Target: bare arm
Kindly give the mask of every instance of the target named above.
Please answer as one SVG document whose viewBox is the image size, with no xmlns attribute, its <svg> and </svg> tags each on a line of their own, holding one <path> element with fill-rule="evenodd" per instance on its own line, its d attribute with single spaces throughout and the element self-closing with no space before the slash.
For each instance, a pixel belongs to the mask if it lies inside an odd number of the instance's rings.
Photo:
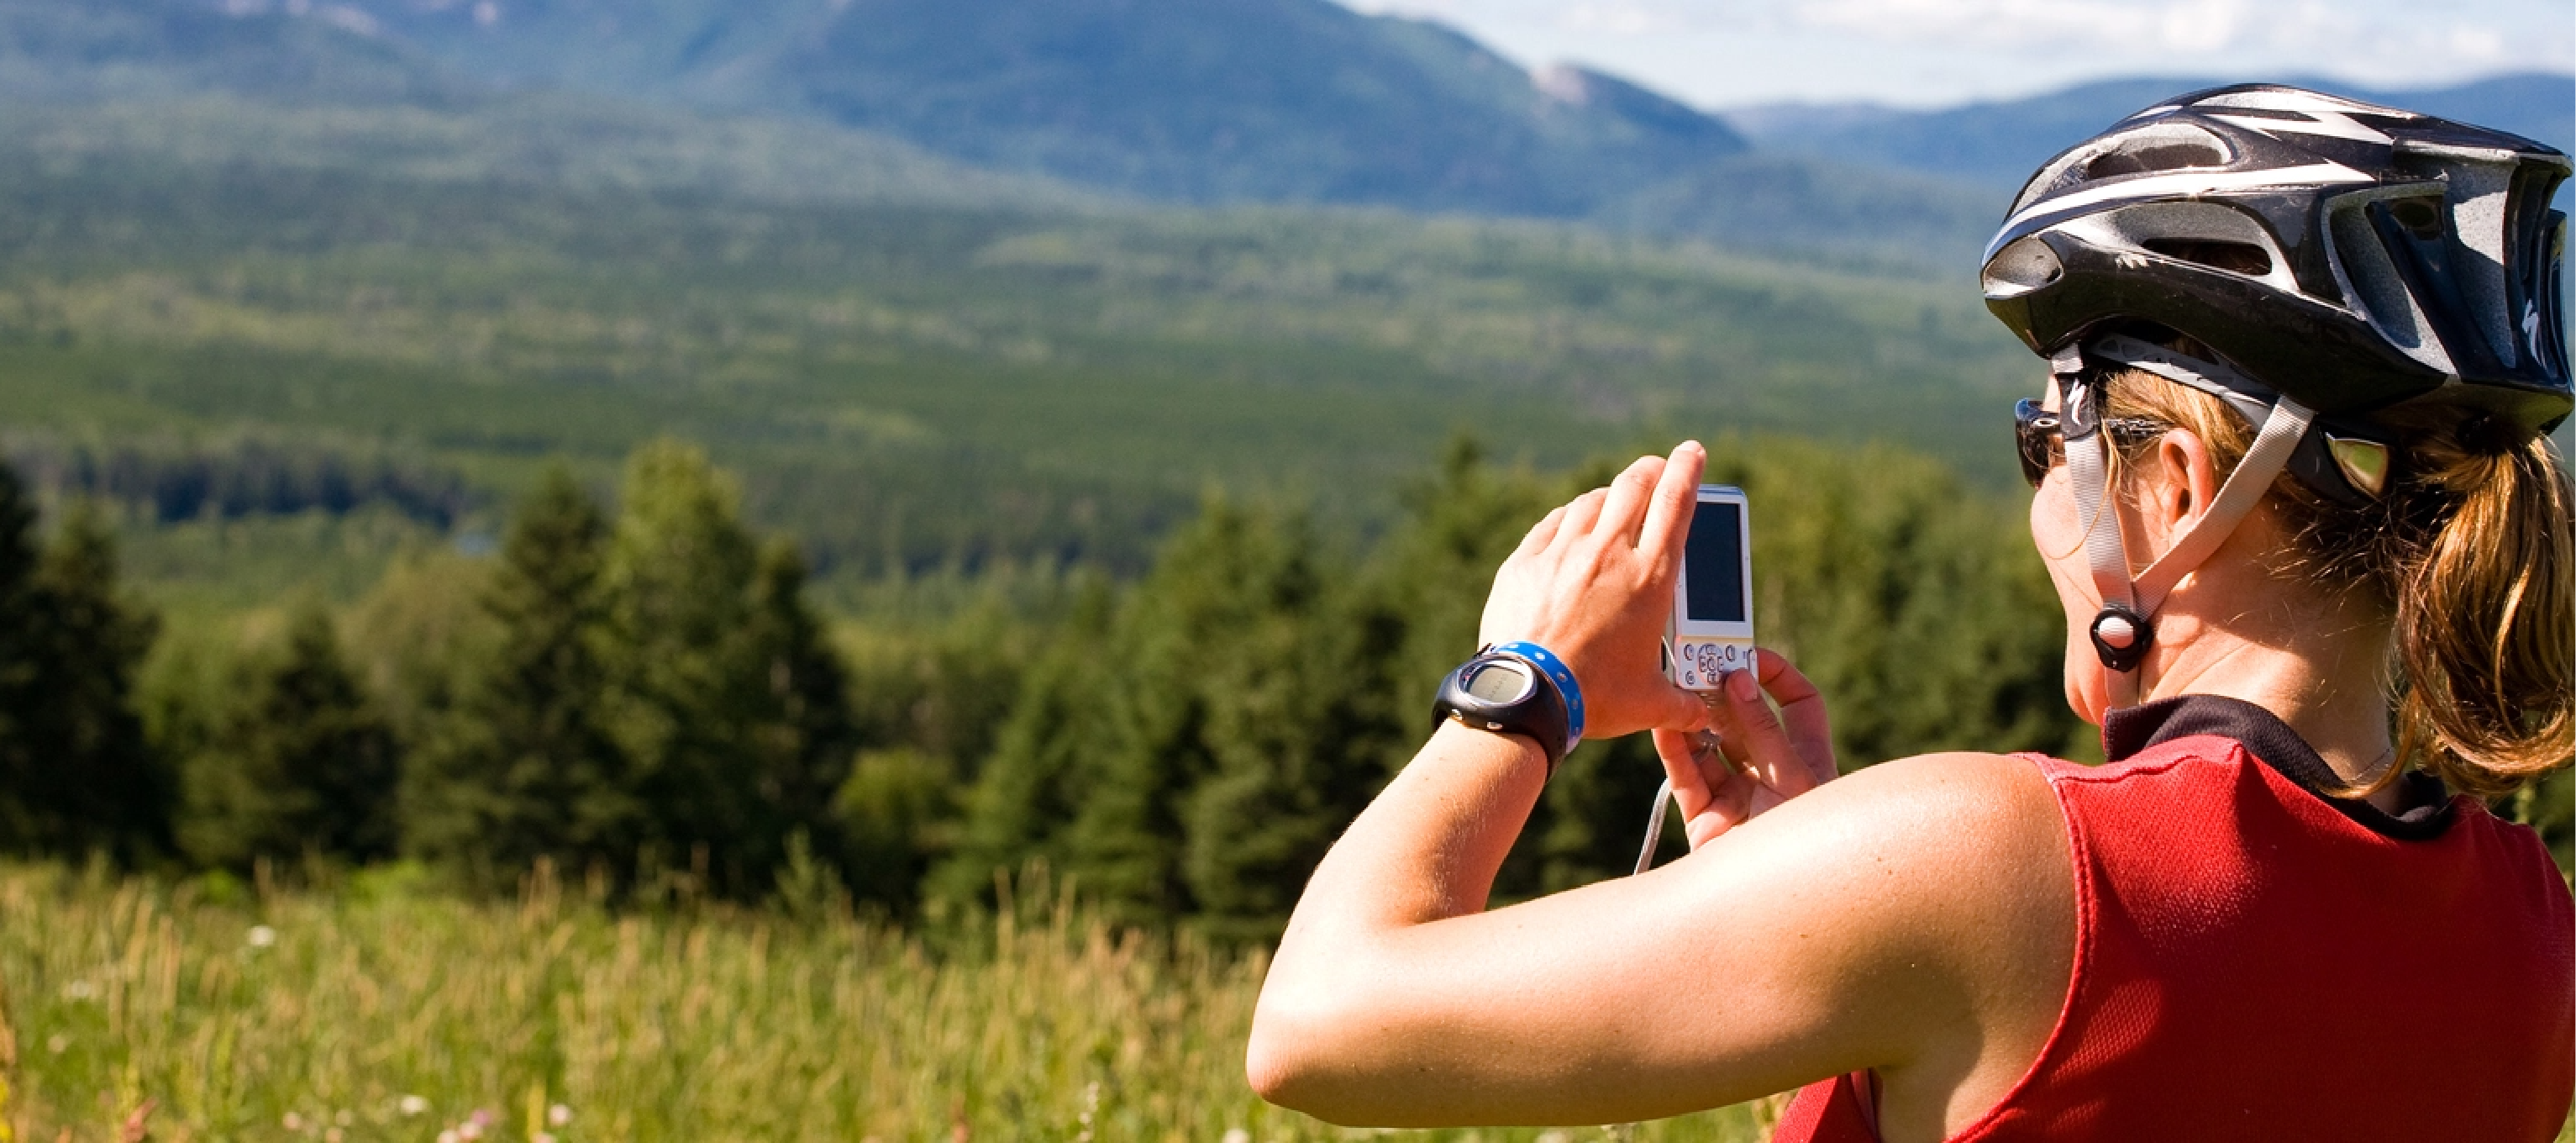
<svg viewBox="0 0 2576 1143">
<path fill-rule="evenodd" d="M 2065 861 L 2048 793 L 2025 764 L 1975 754 L 1899 762 L 1830 785 L 1790 732 L 1822 709 L 1790 701 L 1805 683 L 1783 665 L 1768 672 L 1792 724 L 1785 730 L 1758 698 L 1723 701 L 1715 714 L 1758 780 L 1748 785 L 1678 756 L 1679 734 L 1658 736 L 1691 825 L 1694 854 L 1661 870 L 1485 912 L 1491 881 L 1539 794 L 1545 762 L 1534 743 L 1445 725 L 1327 855 L 1298 905 L 1261 996 L 1247 1071 L 1265 1097 L 1340 1122 L 1408 1126 L 1484 1123 L 1601 1123 L 1654 1117 L 1725 1104 L 1860 1067 L 1943 1075 L 1987 1072 L 1996 1011 L 2025 1009 L 2008 977 L 2064 956 L 2043 946 L 2072 931 L 2064 913 L 2026 908 L 2033 854 Z M 1652 726 L 1680 732 L 1708 716 L 1696 698 L 1670 689 L 1651 664 L 1680 527 L 1653 514 L 1685 508 L 1700 459 L 1688 446 L 1668 464 L 1641 461 L 1614 487 L 1551 514 L 1499 575 L 1487 637 L 1534 637 L 1574 665 L 1607 736 Z"/>
</svg>

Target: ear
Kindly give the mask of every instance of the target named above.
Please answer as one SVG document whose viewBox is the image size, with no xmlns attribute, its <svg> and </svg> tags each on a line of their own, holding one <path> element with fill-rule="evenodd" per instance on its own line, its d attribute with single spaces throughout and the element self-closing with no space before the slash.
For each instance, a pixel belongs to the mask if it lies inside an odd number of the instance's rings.
<svg viewBox="0 0 2576 1143">
<path fill-rule="evenodd" d="M 2194 433 L 2177 427 L 2163 434 L 2155 452 L 2155 462 L 2148 467 L 2149 482 L 2140 491 L 2138 507 L 2148 528 L 2160 538 L 2177 534 L 2209 510 L 2222 484 L 2206 444 Z"/>
</svg>

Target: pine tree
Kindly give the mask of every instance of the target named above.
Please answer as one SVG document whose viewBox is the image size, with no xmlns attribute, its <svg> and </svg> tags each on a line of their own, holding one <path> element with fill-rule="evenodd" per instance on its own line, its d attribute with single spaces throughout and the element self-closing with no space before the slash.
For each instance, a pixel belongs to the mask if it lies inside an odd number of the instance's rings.
<svg viewBox="0 0 2576 1143">
<path fill-rule="evenodd" d="M 142 606 L 120 596 L 118 559 L 113 541 L 95 510 L 85 503 L 71 512 L 46 553 L 36 579 L 41 670 L 24 723 L 41 756 L 53 759 L 63 779 L 59 788 L 63 835 L 53 847 L 64 853 L 103 849 L 131 863 L 169 851 L 168 822 L 175 785 L 150 752 L 133 700 L 134 678 L 157 633 L 158 623 Z"/>
<path fill-rule="evenodd" d="M 602 611 L 599 583 L 608 527 L 597 506 L 566 470 L 555 468 L 520 506 L 479 604 L 497 630 L 498 642 L 489 657 L 468 669 L 455 709 L 417 753 L 406 773 L 405 847 L 488 885 L 506 883 L 541 856 L 576 872 L 595 865 L 622 872 L 635 859 L 643 815 L 621 754 L 600 721 L 606 681 L 598 649 Z"/>
<path fill-rule="evenodd" d="M 1043 860 L 1060 869 L 1070 864 L 1065 842 L 1075 816 L 1092 788 L 1090 766 L 1111 732 L 1106 706 L 1116 672 L 1102 670 L 1103 662 L 1113 662 L 1117 601 L 1105 583 L 1094 579 L 1081 594 L 1070 617 L 1028 671 L 991 753 L 965 790 L 955 849 L 932 865 L 922 884 L 925 898 L 965 903 L 979 901 L 992 889 L 996 872 L 1015 873 L 1030 860 Z M 909 872 L 914 861 L 896 855 L 914 842 L 907 823 L 897 823 L 893 809 L 875 810 L 874 803 L 892 801 L 891 795 L 853 791 L 848 802 L 857 846 L 877 879 L 855 881 L 862 895 L 893 900 L 899 892 L 882 881 Z"/>
<path fill-rule="evenodd" d="M 1216 932 L 1259 936 L 1275 927 L 1331 838 L 1383 780 L 1392 727 L 1380 712 L 1393 644 L 1353 618 L 1346 563 L 1322 548 L 1301 518 L 1214 502 L 1165 549 L 1154 570 L 1104 625 L 1096 607 L 1033 672 L 1021 705 L 972 793 L 960 851 L 933 873 L 933 893 L 949 897 L 979 895 L 995 871 L 1041 856 L 1111 910 L 1138 921 L 1191 915 Z"/>
<path fill-rule="evenodd" d="M 740 661 L 750 671 L 744 701 L 747 725 L 745 745 L 752 750 L 759 806 L 764 810 L 750 863 L 768 858 L 772 844 L 779 846 L 771 863 L 787 860 L 787 840 L 802 835 L 817 853 L 837 856 L 843 848 L 833 802 L 850 773 L 857 742 L 855 722 L 848 697 L 848 672 L 827 641 L 822 622 L 805 600 L 806 566 L 795 545 L 782 537 L 763 543 L 750 588 L 750 621 L 738 635 Z"/>
<path fill-rule="evenodd" d="M 736 895 L 763 890 L 788 855 L 789 839 L 801 832 L 815 851 L 833 855 L 840 848 L 831 806 L 855 746 L 841 669 L 802 596 L 803 569 L 790 548 L 763 548 L 739 519 L 735 486 L 694 448 L 665 440 L 644 446 L 630 459 L 620 514 L 604 566 L 606 727 L 630 765 L 647 824 L 645 841 L 672 860 L 707 853 L 718 890 Z"/>
<path fill-rule="evenodd" d="M 236 701 L 216 716 L 206 747 L 183 764 L 184 811 L 179 830 L 180 842 L 193 857 L 206 864 L 241 867 L 256 858 L 295 859 L 309 852 L 352 861 L 378 860 L 393 854 L 397 837 L 395 810 L 399 763 L 394 737 L 344 660 L 330 616 L 317 605 L 306 604 L 291 615 L 282 646 L 243 663 L 235 672 Z"/>
<path fill-rule="evenodd" d="M 61 786 L 67 777 L 67 761 L 45 755 L 29 722 L 40 705 L 40 689 L 44 674 L 43 593 L 38 581 L 41 556 L 37 533 L 37 511 L 13 468 L 0 462 L 0 847 L 24 855 L 58 849 L 69 830 L 59 811 Z"/>
<path fill-rule="evenodd" d="M 102 851 L 131 862 L 167 851 L 169 786 L 146 745 L 132 695 L 135 671 L 151 644 L 158 624 L 141 607 L 119 596 L 115 545 L 95 511 L 86 505 L 73 509 L 50 549 L 37 544 L 37 513 L 12 469 L 0 463 L 0 850 L 75 857 Z"/>
</svg>

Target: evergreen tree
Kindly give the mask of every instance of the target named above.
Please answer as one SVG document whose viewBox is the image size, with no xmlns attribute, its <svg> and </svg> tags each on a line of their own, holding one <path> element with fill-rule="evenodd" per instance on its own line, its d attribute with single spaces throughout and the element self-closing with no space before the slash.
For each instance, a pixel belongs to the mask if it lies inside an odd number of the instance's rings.
<svg viewBox="0 0 2576 1143">
<path fill-rule="evenodd" d="M 992 752 L 966 790 L 956 846 L 931 868 L 924 885 L 924 896 L 958 902 L 976 902 L 993 887 L 995 871 L 1016 873 L 1028 861 L 1041 858 L 1057 869 L 1071 864 L 1065 843 L 1073 820 L 1092 788 L 1093 757 L 1111 733 L 1106 703 L 1111 681 L 1101 664 L 1112 661 L 1117 602 L 1105 583 L 1094 581 L 1081 595 L 1071 617 L 1029 670 Z M 894 856 L 895 847 L 910 841 L 889 810 L 855 817 L 856 840 L 880 878 L 908 871 Z M 886 899 L 895 894 L 861 879 L 860 893 Z M 863 805 L 854 791 L 849 808 L 855 812 Z"/>
<path fill-rule="evenodd" d="M 397 837 L 395 809 L 399 764 L 394 737 L 343 658 L 330 616 L 310 603 L 292 613 L 282 646 L 252 657 L 236 669 L 233 689 L 239 698 L 215 716 L 205 747 L 182 765 L 184 809 L 178 837 L 190 855 L 207 864 L 240 867 L 256 858 L 293 859 L 312 852 L 359 862 L 391 856 Z"/>
<path fill-rule="evenodd" d="M 41 556 L 37 533 L 37 511 L 13 468 L 0 462 L 0 846 L 21 854 L 45 852 L 62 846 L 71 827 L 59 811 L 68 768 L 64 760 L 46 756 L 29 721 L 38 707 L 44 671 L 43 603 L 38 578 Z"/>
<path fill-rule="evenodd" d="M 634 860 L 643 816 L 622 756 L 600 721 L 606 681 L 598 646 L 602 609 L 599 584 L 608 528 L 597 506 L 567 471 L 555 467 L 520 506 L 479 604 L 497 631 L 497 647 L 467 670 L 455 708 L 417 752 L 406 772 L 405 848 L 489 884 L 504 882 L 542 856 L 576 872 L 596 864 L 622 871 Z"/>
<path fill-rule="evenodd" d="M 645 445 L 630 460 L 619 517 L 604 566 L 606 727 L 629 765 L 644 809 L 646 842 L 672 860 L 706 852 L 718 890 L 738 895 L 764 888 L 787 857 L 789 839 L 802 832 L 817 853 L 839 852 L 832 805 L 855 745 L 841 671 L 802 595 L 803 568 L 790 549 L 761 547 L 738 517 L 735 487 L 694 448 L 666 441 Z"/>
<path fill-rule="evenodd" d="M 963 803 L 1012 720 L 1033 663 L 1046 657 L 1051 629 L 1022 615 L 999 576 L 988 576 L 964 606 L 944 616 L 877 623 L 850 645 L 851 694 L 861 748 L 836 803 L 847 852 L 847 884 L 858 901 L 902 917 L 917 907 L 926 875 L 960 850 Z M 1083 575 L 1068 598 L 1077 627 L 1105 614 L 1110 600 L 1105 581 Z M 978 888 L 970 883 L 961 895 L 972 897 Z"/>
<path fill-rule="evenodd" d="M 55 847 L 58 851 L 107 850 L 131 862 L 169 851 L 168 823 L 175 786 L 148 748 L 133 700 L 134 678 L 156 635 L 159 623 L 146 609 L 118 594 L 119 568 L 113 539 L 94 509 L 85 503 L 71 513 L 45 555 L 36 579 L 40 671 L 23 724 L 40 754 L 58 774 L 64 834 Z"/>
<path fill-rule="evenodd" d="M 1382 714 L 1391 642 L 1354 620 L 1346 570 L 1297 517 L 1238 508 L 1219 501 L 1170 543 L 1151 574 L 1103 628 L 1096 609 L 1034 670 L 1021 705 L 972 793 L 960 851 L 933 874 L 933 890 L 946 897 L 981 893 L 995 871 L 1040 856 L 1112 910 L 1135 919 L 1189 916 L 1218 931 L 1256 936 L 1273 930 L 1326 845 L 1384 778 L 1389 741 L 1400 732 Z"/>
<path fill-rule="evenodd" d="M 136 668 L 150 647 L 157 625 L 145 611 L 119 596 L 116 553 L 103 523 L 87 505 L 74 510 L 49 550 L 38 545 L 36 509 L 13 470 L 0 463 L 0 850 L 75 857 L 99 850 L 133 862 L 167 849 L 168 788 L 147 747 L 131 695 Z"/>
</svg>

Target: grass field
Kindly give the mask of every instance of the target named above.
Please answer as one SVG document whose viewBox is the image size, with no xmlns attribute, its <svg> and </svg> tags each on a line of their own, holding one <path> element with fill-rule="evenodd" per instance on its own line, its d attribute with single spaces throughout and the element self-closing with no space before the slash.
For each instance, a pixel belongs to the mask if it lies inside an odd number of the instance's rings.
<svg viewBox="0 0 2576 1143">
<path fill-rule="evenodd" d="M 1608 1131 L 1347 1132 L 1260 1103 L 1240 1075 L 1244 1038 L 1264 961 L 1192 940 L 1114 931 L 1089 921 L 1037 881 L 1008 919 L 934 925 L 911 937 L 822 907 L 746 912 L 685 903 L 615 914 L 543 881 L 512 902 L 478 905 L 416 893 L 400 872 L 361 874 L 317 893 L 200 882 L 169 886 L 40 868 L 0 868 L 0 1071 L 8 1082 L 5 1124 L 18 1140 L 108 1140 L 146 1099 L 153 1140 L 557 1140 L 1316 1140 L 1381 1137 L 1430 1140 L 1756 1140 L 1762 1135 L 1751 1107 Z"/>
</svg>

